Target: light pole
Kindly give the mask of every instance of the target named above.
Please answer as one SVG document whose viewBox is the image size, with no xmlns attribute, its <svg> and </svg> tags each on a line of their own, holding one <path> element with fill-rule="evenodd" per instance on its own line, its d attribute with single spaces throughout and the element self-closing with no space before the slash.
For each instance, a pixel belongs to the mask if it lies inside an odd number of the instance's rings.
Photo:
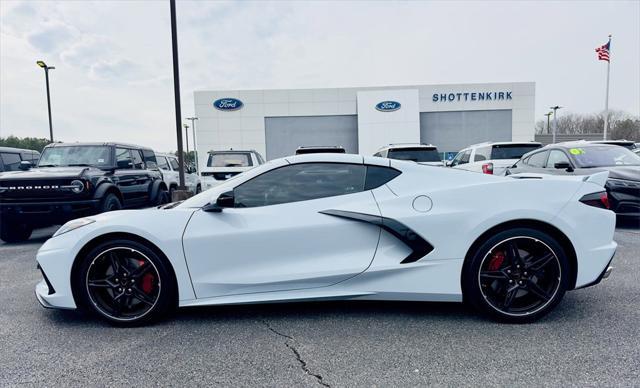
<svg viewBox="0 0 640 388">
<path fill-rule="evenodd" d="M 547 117 L 547 128 L 546 126 L 547 133 L 548 135 L 551 131 L 550 130 L 550 117 L 553 113 L 554 112 L 549 112 L 544 115 Z"/>
<path fill-rule="evenodd" d="M 557 122 L 557 110 L 563 108 L 560 106 L 554 106 L 549 108 L 553 110 L 553 117 L 554 115 L 553 122 L 553 132 L 552 143 L 556 143 Z"/>
<path fill-rule="evenodd" d="M 196 135 L 195 120 L 199 120 L 198 119 L 197 117 L 189 117 L 185 120 L 190 120 L 193 133 L 193 142 L 194 156 L 195 162 L 196 174 L 199 175 L 199 164 L 197 148 L 197 140 Z"/>
<path fill-rule="evenodd" d="M 172 45 L 173 71 L 174 85 L 174 96 L 175 104 L 176 126 L 177 144 L 178 152 L 178 160 L 180 165 L 179 174 L 179 190 L 185 191 L 184 159 L 182 139 L 181 114 L 180 94 L 179 73 L 178 48 L 177 36 L 176 7 L 175 0 L 170 0 L 170 13 Z"/>
<path fill-rule="evenodd" d="M 49 80 L 48 71 L 56 68 L 52 66 L 47 66 L 45 62 L 41 60 L 39 60 L 36 62 L 39 67 L 43 68 L 45 72 L 46 86 L 47 99 L 48 111 L 49 126 L 50 132 L 50 140 L 53 144 L 54 141 L 53 136 L 52 123 L 51 108 L 50 99 Z"/>
<path fill-rule="evenodd" d="M 186 152 L 188 156 L 189 151 L 189 147 L 188 132 L 189 126 L 188 124 L 184 124 L 183 126 L 185 130 L 186 142 Z"/>
</svg>

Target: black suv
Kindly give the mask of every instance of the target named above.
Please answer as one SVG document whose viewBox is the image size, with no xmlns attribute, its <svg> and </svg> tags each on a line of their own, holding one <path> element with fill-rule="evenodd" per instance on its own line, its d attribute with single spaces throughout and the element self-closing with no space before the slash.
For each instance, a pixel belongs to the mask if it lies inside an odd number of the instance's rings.
<svg viewBox="0 0 640 388">
<path fill-rule="evenodd" d="M 29 239 L 33 228 L 59 224 L 78 217 L 124 208 L 132 208 L 158 205 L 169 202 L 168 190 L 157 167 L 153 150 L 133 145 L 114 143 L 55 143 L 45 147 L 36 167 L 32 169 L 29 162 L 23 161 L 20 167 L 21 171 L 13 171 L 0 174 L 0 238 L 8 243 Z"/>
</svg>

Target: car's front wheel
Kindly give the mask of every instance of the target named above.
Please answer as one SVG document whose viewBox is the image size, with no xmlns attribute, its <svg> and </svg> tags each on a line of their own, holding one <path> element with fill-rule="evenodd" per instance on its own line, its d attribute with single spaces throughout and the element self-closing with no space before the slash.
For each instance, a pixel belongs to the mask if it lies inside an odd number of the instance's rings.
<svg viewBox="0 0 640 388">
<path fill-rule="evenodd" d="M 8 243 L 12 243 L 24 241 L 30 238 L 33 228 L 29 225 L 21 223 L 4 220 L 0 224 L 0 239 Z"/>
<path fill-rule="evenodd" d="M 82 306 L 115 325 L 137 325 L 155 320 L 163 316 L 176 305 L 175 281 L 167 261 L 147 246 L 136 241 L 128 240 L 115 240 L 99 244 L 83 257 L 75 278 L 76 291 Z"/>
<path fill-rule="evenodd" d="M 495 234 L 482 243 L 471 255 L 463 268 L 462 285 L 464 298 L 474 306 L 494 318 L 505 322 L 518 323 L 531 322 L 547 314 L 560 302 L 568 287 L 569 271 L 568 260 L 562 247 L 552 236 L 538 230 L 526 228 L 515 228 Z"/>
</svg>

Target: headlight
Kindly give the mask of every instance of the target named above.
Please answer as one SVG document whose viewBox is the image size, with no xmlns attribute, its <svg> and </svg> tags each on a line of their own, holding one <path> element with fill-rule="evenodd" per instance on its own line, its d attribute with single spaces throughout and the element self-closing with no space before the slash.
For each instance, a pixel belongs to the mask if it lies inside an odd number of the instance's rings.
<svg viewBox="0 0 640 388">
<path fill-rule="evenodd" d="M 83 191 L 84 189 L 84 183 L 80 180 L 75 180 L 71 182 L 71 190 L 75 193 L 79 193 Z"/>
<path fill-rule="evenodd" d="M 52 237 L 55 237 L 62 234 L 92 223 L 96 221 L 95 220 L 88 218 L 80 218 L 68 222 L 62 226 L 54 233 Z"/>
</svg>

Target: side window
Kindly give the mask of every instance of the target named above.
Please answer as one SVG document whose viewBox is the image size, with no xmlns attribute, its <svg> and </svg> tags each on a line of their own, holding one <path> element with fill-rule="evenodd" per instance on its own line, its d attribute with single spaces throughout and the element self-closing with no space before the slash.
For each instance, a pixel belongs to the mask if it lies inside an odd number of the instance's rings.
<svg viewBox="0 0 640 388">
<path fill-rule="evenodd" d="M 480 147 L 476 149 L 476 154 L 475 152 L 474 161 L 476 161 L 474 162 L 487 160 L 491 158 L 491 153 L 492 147 L 488 146 L 489 147 Z"/>
<path fill-rule="evenodd" d="M 526 164 L 531 167 L 538 168 L 544 168 L 547 157 L 549 153 L 549 151 L 544 151 L 542 152 L 536 153 L 530 156 L 527 161 Z"/>
<path fill-rule="evenodd" d="M 161 170 L 169 171 L 170 169 L 169 165 L 167 161 L 167 158 L 163 156 L 158 156 L 156 157 L 158 166 Z"/>
<path fill-rule="evenodd" d="M 136 149 L 132 149 L 131 151 L 133 162 L 134 168 L 137 169 L 144 169 L 145 167 L 141 151 Z"/>
<path fill-rule="evenodd" d="M 142 150 L 142 152 L 144 160 L 145 163 L 149 162 L 153 162 L 158 163 L 157 160 L 155 153 L 151 150 Z"/>
<path fill-rule="evenodd" d="M 256 156 L 258 163 L 258 165 L 264 164 L 265 162 L 261 155 L 257 152 L 255 152 L 254 155 Z"/>
<path fill-rule="evenodd" d="M 466 164 L 469 162 L 470 158 L 470 157 L 472 150 L 468 149 L 470 150 L 465 151 L 462 156 L 459 164 Z"/>
<path fill-rule="evenodd" d="M 130 150 L 125 148 L 116 148 L 116 165 L 118 169 L 129 169 L 133 168 L 133 164 L 130 153 Z"/>
<path fill-rule="evenodd" d="M 376 188 L 388 182 L 396 177 L 401 174 L 401 172 L 392 168 L 388 167 L 376 166 L 366 166 L 366 172 L 365 185 L 364 190 L 371 190 Z"/>
<path fill-rule="evenodd" d="M 19 168 L 21 160 L 20 155 L 16 153 L 2 153 L 0 156 L 4 165 L 4 171 L 15 171 L 19 170 Z"/>
<path fill-rule="evenodd" d="M 547 164 L 547 168 L 555 168 L 555 164 L 558 163 L 568 163 L 570 166 L 571 164 L 567 156 L 563 151 L 557 150 L 551 150 L 549 156 Z"/>
<path fill-rule="evenodd" d="M 242 184 L 234 189 L 235 207 L 254 207 L 265 206 L 302 201 L 354 193 L 363 191 L 365 184 L 365 166 L 361 165 L 330 163 L 304 163 L 285 166 L 262 174 Z"/>
<path fill-rule="evenodd" d="M 461 164 L 460 163 L 465 151 L 461 151 L 457 153 L 451 163 L 451 166 L 457 166 L 455 165 Z"/>
<path fill-rule="evenodd" d="M 179 164 L 176 158 L 169 158 L 169 160 L 172 170 L 177 171 L 179 170 Z"/>
</svg>

